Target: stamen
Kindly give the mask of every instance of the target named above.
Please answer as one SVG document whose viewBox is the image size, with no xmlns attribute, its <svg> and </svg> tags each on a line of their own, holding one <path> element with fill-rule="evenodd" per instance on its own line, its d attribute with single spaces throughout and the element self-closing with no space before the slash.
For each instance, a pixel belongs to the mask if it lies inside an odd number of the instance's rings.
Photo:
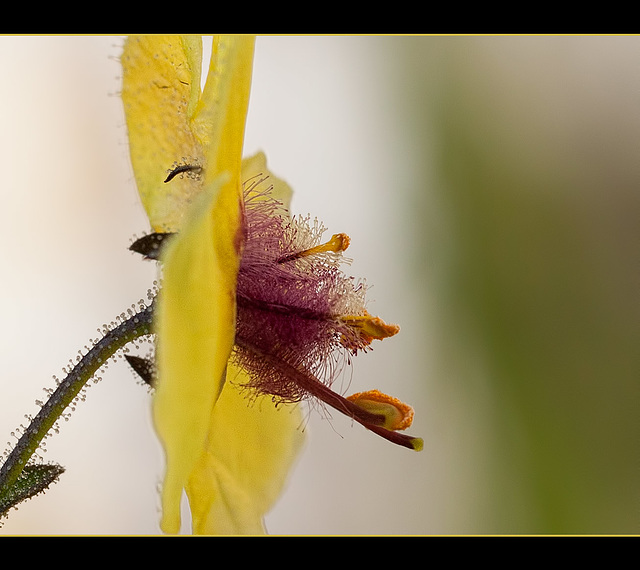
<svg viewBox="0 0 640 570">
<path fill-rule="evenodd" d="M 360 394 L 348 399 L 333 391 L 331 387 L 342 358 L 346 356 L 346 362 L 360 350 L 366 350 L 374 339 L 382 339 L 398 334 L 399 327 L 369 314 L 364 308 L 365 286 L 339 270 L 340 254 L 348 248 L 350 239 L 345 233 L 334 234 L 328 242 L 317 245 L 325 228 L 315 220 L 312 224 L 308 218 L 290 218 L 282 206 L 266 194 L 249 193 L 245 184 L 246 240 L 237 281 L 237 308 L 234 362 L 249 375 L 245 389 L 272 396 L 274 402 L 297 402 L 309 398 L 316 399 L 344 414 L 389 441 L 414 450 L 422 450 L 423 440 L 395 431 L 410 426 L 413 410 L 402 402 L 376 392 Z"/>
<path fill-rule="evenodd" d="M 304 257 L 320 253 L 331 252 L 338 253 L 346 250 L 350 244 L 350 239 L 348 235 L 344 233 L 340 233 L 338 234 L 334 234 L 328 242 L 302 251 L 289 254 L 278 259 L 277 263 L 283 263 Z"/>
<path fill-rule="evenodd" d="M 398 433 L 386 427 L 389 420 L 388 410 L 381 409 L 373 411 L 367 409 L 362 405 L 362 401 L 356 403 L 338 394 L 312 375 L 305 371 L 304 372 L 275 355 L 260 349 L 253 344 L 250 340 L 236 336 L 236 346 L 247 354 L 251 355 L 250 358 L 257 359 L 279 373 L 291 379 L 305 392 L 353 419 L 371 431 L 391 442 L 416 451 L 422 450 L 423 444 L 422 439 Z"/>
</svg>

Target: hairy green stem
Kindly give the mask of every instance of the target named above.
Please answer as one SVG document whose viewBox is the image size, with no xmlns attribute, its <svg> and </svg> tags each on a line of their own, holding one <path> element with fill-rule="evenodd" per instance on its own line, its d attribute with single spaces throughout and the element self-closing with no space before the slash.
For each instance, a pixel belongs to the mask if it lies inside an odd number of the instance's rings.
<svg viewBox="0 0 640 570">
<path fill-rule="evenodd" d="M 25 430 L 0 469 L 0 493 L 14 484 L 20 476 L 25 466 L 46 435 L 58 420 L 68 405 L 72 403 L 86 383 L 109 358 L 128 343 L 137 338 L 151 333 L 153 303 L 144 309 L 125 320 L 105 334 L 87 353 L 60 383 Z"/>
</svg>

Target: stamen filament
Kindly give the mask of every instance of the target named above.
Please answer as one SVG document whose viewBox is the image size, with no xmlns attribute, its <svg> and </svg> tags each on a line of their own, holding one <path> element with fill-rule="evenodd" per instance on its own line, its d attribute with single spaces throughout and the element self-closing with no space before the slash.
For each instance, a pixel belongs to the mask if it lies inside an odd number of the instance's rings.
<svg viewBox="0 0 640 570">
<path fill-rule="evenodd" d="M 71 370 L 44 404 L 24 432 L 0 469 L 0 492 L 11 487 L 19 477 L 27 463 L 43 439 L 59 418 L 68 405 L 71 404 L 86 383 L 104 363 L 120 349 L 136 338 L 150 334 L 152 330 L 152 317 L 153 303 L 151 305 L 130 317 L 105 334 Z"/>
<path fill-rule="evenodd" d="M 295 380 L 299 387 L 310 395 L 322 401 L 347 416 L 353 419 L 371 431 L 393 443 L 415 450 L 422 450 L 422 440 L 414 437 L 392 431 L 382 427 L 387 419 L 384 415 L 376 414 L 368 411 L 336 393 L 318 379 L 307 373 L 301 371 L 284 360 L 256 347 L 251 341 L 236 336 L 235 343 L 237 347 L 249 352 L 270 366 Z"/>
<path fill-rule="evenodd" d="M 240 294 L 237 294 L 237 302 L 239 307 L 276 313 L 284 315 L 294 315 L 299 318 L 315 320 L 326 320 L 334 317 L 330 315 L 302 307 L 275 303 L 260 299 L 251 298 Z"/>
</svg>

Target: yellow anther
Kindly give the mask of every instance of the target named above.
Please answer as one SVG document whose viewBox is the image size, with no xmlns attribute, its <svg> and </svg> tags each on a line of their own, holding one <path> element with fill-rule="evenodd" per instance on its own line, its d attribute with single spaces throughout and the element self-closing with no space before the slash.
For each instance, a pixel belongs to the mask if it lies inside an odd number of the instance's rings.
<svg viewBox="0 0 640 570">
<path fill-rule="evenodd" d="M 390 324 L 385 323 L 381 318 L 366 314 L 362 316 L 354 315 L 346 315 L 339 317 L 343 322 L 349 326 L 356 329 L 360 332 L 361 337 L 368 342 L 374 339 L 379 339 L 379 340 L 393 336 L 399 332 L 400 328 L 398 325 Z"/>
<path fill-rule="evenodd" d="M 347 397 L 348 400 L 365 410 L 385 417 L 385 422 L 382 427 L 394 431 L 399 430 L 403 430 L 409 427 L 413 421 L 414 411 L 412 407 L 393 397 L 385 394 L 377 390 L 373 390 L 364 392 L 357 393 Z"/>
<path fill-rule="evenodd" d="M 328 242 L 305 250 L 286 255 L 277 261 L 282 263 L 320 253 L 331 252 L 338 253 L 346 250 L 350 243 L 350 239 L 348 235 L 344 233 L 334 234 Z"/>
<path fill-rule="evenodd" d="M 348 235 L 344 233 L 340 233 L 338 234 L 334 234 L 330 240 L 324 244 L 311 249 L 306 251 L 311 251 L 315 253 L 322 252 L 340 252 L 344 251 L 349 247 L 350 243 L 350 239 Z"/>
</svg>

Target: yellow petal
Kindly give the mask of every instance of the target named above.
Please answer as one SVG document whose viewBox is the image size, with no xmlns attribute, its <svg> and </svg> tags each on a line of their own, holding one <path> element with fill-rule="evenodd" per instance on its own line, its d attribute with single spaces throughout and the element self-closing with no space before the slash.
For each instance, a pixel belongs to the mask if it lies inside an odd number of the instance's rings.
<svg viewBox="0 0 640 570">
<path fill-rule="evenodd" d="M 213 36 L 212 56 L 203 93 L 195 112 L 192 127 L 195 134 L 202 143 L 207 146 L 205 173 L 210 181 L 223 171 L 240 174 L 245 124 L 250 92 L 255 41 L 255 36 Z"/>
<path fill-rule="evenodd" d="M 154 400 L 154 418 L 156 430 L 165 450 L 167 464 L 163 489 L 163 518 L 162 527 L 165 532 L 177 532 L 180 526 L 179 505 L 183 487 L 205 444 L 210 416 L 223 384 L 226 364 L 233 345 L 235 330 L 235 288 L 238 262 L 218 255 L 212 236 L 214 231 L 211 206 L 225 186 L 221 181 L 200 196 L 182 230 L 168 245 L 164 257 L 164 276 L 155 317 L 155 328 L 158 340 L 157 359 L 158 373 L 157 388 Z"/>
<path fill-rule="evenodd" d="M 260 534 L 264 532 L 263 518 L 281 492 L 289 472 L 303 444 L 302 417 L 299 406 L 283 405 L 276 407 L 268 396 L 250 401 L 231 383 L 248 381 L 243 372 L 230 364 L 226 383 L 212 415 L 207 449 L 190 477 L 187 489 L 193 520 L 193 532 L 197 534 Z"/>
<path fill-rule="evenodd" d="M 229 265 L 237 262 L 242 245 L 241 220 L 243 197 L 241 172 L 245 125 L 250 93 L 255 36 L 214 36 L 211 61 L 204 91 L 195 113 L 192 128 L 205 149 L 205 183 L 213 181 L 222 173 L 229 173 L 230 179 L 218 197 L 212 212 L 215 235 L 213 235 L 217 255 Z"/>
<path fill-rule="evenodd" d="M 192 119 L 200 100 L 200 85 L 202 45 L 200 36 L 154 36 L 131 36 L 126 41 L 121 59 L 123 70 L 122 98 L 126 117 L 132 166 L 140 197 L 154 231 L 168 232 L 180 229 L 183 216 L 192 198 L 201 191 L 202 183 L 189 177 L 175 178 L 169 185 L 163 182 L 175 162 L 204 162 L 202 145 L 191 128 Z"/>
<path fill-rule="evenodd" d="M 177 164 L 197 164 L 204 168 L 204 180 L 210 183 L 222 172 L 240 173 L 245 122 L 250 92 L 255 37 L 251 36 L 215 36 L 206 84 L 201 96 L 200 87 L 202 44 L 200 36 L 159 36 L 133 36 L 127 39 L 122 55 L 123 77 L 122 97 L 127 123 L 132 164 L 139 193 L 153 229 L 159 232 L 174 232 L 179 230 L 188 205 L 203 188 L 201 180 L 190 177 L 175 177 L 169 185 L 164 182 L 169 171 Z M 241 196 L 241 188 L 238 183 L 237 196 Z"/>
<path fill-rule="evenodd" d="M 209 421 L 224 382 L 226 365 L 234 341 L 236 284 L 241 248 L 242 196 L 240 174 L 242 147 L 250 84 L 253 40 L 227 38 L 221 43 L 229 49 L 221 50 L 215 44 L 207 87 L 196 107 L 191 126 L 204 151 L 204 180 L 202 194 L 196 195 L 177 236 L 170 243 L 163 257 L 163 283 L 156 314 L 158 380 L 153 409 L 156 429 L 165 449 L 167 463 L 162 495 L 163 515 L 161 526 L 165 532 L 178 532 L 180 525 L 180 496 L 189 476 L 205 447 Z"/>
<path fill-rule="evenodd" d="M 261 151 L 252 156 L 242 160 L 242 179 L 249 192 L 257 194 L 266 191 L 270 186 L 269 198 L 279 201 L 288 211 L 292 195 L 292 189 L 285 181 L 275 176 L 268 168 L 265 154 Z"/>
</svg>

